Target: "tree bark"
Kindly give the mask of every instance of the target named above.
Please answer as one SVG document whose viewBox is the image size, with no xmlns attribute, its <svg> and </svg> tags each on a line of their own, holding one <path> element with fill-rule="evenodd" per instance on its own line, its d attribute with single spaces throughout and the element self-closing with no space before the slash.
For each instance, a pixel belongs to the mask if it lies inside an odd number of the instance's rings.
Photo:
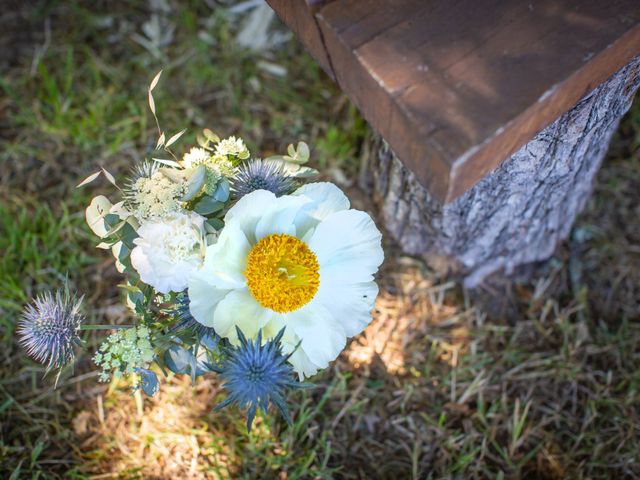
<svg viewBox="0 0 640 480">
<path fill-rule="evenodd" d="M 582 98 L 576 106 L 555 121 L 458 199 L 444 205 L 432 197 L 417 181 L 414 175 L 403 166 L 384 141 L 378 140 L 373 154 L 364 162 L 360 182 L 362 187 L 371 193 L 379 209 L 387 230 L 406 253 L 425 257 L 430 265 L 440 270 L 445 269 L 462 276 L 466 287 L 475 288 L 488 276 L 499 271 L 510 277 L 519 266 L 547 259 L 553 254 L 559 242 L 566 238 L 577 215 L 583 208 L 592 190 L 594 179 L 604 157 L 610 140 L 622 117 L 629 108 L 640 81 L 640 55 L 609 79 Z"/>
</svg>

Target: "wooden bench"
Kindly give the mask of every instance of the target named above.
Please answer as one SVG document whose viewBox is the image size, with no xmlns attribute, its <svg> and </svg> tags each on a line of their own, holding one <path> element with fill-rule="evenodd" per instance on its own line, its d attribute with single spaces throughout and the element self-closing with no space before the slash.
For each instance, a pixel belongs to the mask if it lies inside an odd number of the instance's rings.
<svg viewBox="0 0 640 480">
<path fill-rule="evenodd" d="M 584 204 L 612 133 L 629 106 L 639 82 L 640 28 L 640 0 L 267 0 L 274 9 L 387 142 L 369 166 L 370 176 L 366 182 L 380 205 L 388 230 L 410 254 L 423 254 L 433 263 L 437 258 L 464 275 L 468 286 L 476 286 L 483 278 L 497 270 L 513 271 L 518 265 L 547 258 L 569 231 L 573 220 Z"/>
</svg>

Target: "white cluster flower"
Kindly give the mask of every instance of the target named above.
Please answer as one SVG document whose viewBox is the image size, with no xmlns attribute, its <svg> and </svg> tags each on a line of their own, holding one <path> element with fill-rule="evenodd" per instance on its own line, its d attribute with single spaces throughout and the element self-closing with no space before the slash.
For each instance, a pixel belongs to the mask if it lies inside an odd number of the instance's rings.
<svg viewBox="0 0 640 480">
<path fill-rule="evenodd" d="M 102 370 L 100 377 L 100 381 L 105 382 L 109 380 L 112 372 L 117 379 L 123 375 L 131 375 L 135 373 L 137 368 L 145 368 L 153 361 L 155 354 L 153 347 L 150 340 L 150 333 L 148 328 L 144 326 L 139 326 L 124 330 L 120 330 L 110 335 L 95 354 L 93 360 Z"/>
<path fill-rule="evenodd" d="M 250 153 L 244 142 L 241 138 L 237 138 L 234 136 L 222 140 L 217 144 L 216 148 L 216 152 L 220 155 L 229 156 L 233 156 L 243 160 L 249 158 Z"/>
<path fill-rule="evenodd" d="M 204 235 L 204 226 L 205 218 L 194 212 L 185 213 L 179 212 L 158 220 L 148 220 L 139 227 L 137 232 L 139 237 L 134 240 L 135 247 L 131 253 L 131 262 L 143 282 L 154 287 L 160 293 L 178 292 L 185 289 L 191 271 L 201 265 L 205 246 Z"/>
<path fill-rule="evenodd" d="M 225 156 L 218 153 L 213 155 L 203 148 L 193 147 L 184 155 L 182 164 L 186 168 L 194 168 L 204 164 L 206 171 L 206 176 L 204 188 L 205 193 L 210 194 L 214 193 L 221 179 L 225 177 L 229 178 L 234 175 L 234 167 L 232 162 Z"/>
<path fill-rule="evenodd" d="M 192 147 L 189 152 L 185 153 L 183 157 L 183 166 L 186 168 L 194 168 L 200 165 L 205 164 L 210 160 L 211 156 L 210 152 L 209 152 L 203 148 L 196 147 Z"/>
<path fill-rule="evenodd" d="M 160 172 L 156 172 L 150 177 L 142 177 L 137 180 L 132 187 L 132 199 L 135 206 L 134 215 L 140 220 L 156 218 L 160 218 L 168 214 L 181 211 L 182 209 L 182 204 L 179 199 L 185 194 L 185 185 L 173 182 Z"/>
</svg>

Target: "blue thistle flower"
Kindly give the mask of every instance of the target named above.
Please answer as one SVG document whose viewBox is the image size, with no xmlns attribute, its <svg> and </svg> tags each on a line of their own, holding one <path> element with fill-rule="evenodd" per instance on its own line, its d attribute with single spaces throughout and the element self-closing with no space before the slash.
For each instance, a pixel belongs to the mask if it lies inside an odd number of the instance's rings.
<svg viewBox="0 0 640 480">
<path fill-rule="evenodd" d="M 234 177 L 231 181 L 232 193 L 236 200 L 254 191 L 263 189 L 271 192 L 278 196 L 286 195 L 291 193 L 296 189 L 298 185 L 294 178 L 288 176 L 284 171 L 281 165 L 274 162 L 259 160 L 251 160 L 244 163 L 239 167 Z"/>
<path fill-rule="evenodd" d="M 235 327 L 240 341 L 240 347 L 223 347 L 223 358 L 219 367 L 209 365 L 210 369 L 220 374 L 224 381 L 223 387 L 229 392 L 229 396 L 214 409 L 219 410 L 234 402 L 241 408 L 248 408 L 247 423 L 247 430 L 251 431 L 251 427 L 258 408 L 265 412 L 270 402 L 274 404 L 288 423 L 292 423 L 285 400 L 285 393 L 288 388 L 303 388 L 307 386 L 293 379 L 293 369 L 287 362 L 290 355 L 283 355 L 281 349 L 281 340 L 284 333 L 284 328 L 272 339 L 262 345 L 262 334 L 260 330 L 255 341 L 247 340 L 238 327 Z"/>
<path fill-rule="evenodd" d="M 177 321 L 172 331 L 188 331 L 194 334 L 198 338 L 209 336 L 214 339 L 218 337 L 213 328 L 205 326 L 196 320 L 192 315 L 189 308 L 189 304 L 190 302 L 188 294 L 185 292 L 178 296 L 174 305 L 167 313 Z"/>
<path fill-rule="evenodd" d="M 47 365 L 47 369 L 60 368 L 72 361 L 75 357 L 74 346 L 82 344 L 78 333 L 84 318 L 79 311 L 82 299 L 78 300 L 67 293 L 63 294 L 59 291 L 54 295 L 47 292 L 35 298 L 33 302 L 25 307 L 21 317 L 18 329 L 21 344 L 32 358 L 40 363 Z"/>
</svg>

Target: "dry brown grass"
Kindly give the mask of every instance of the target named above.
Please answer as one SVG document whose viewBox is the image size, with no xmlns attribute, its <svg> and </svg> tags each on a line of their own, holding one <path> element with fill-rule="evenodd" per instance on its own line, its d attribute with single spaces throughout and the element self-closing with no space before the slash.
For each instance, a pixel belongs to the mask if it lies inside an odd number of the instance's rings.
<svg viewBox="0 0 640 480">
<path fill-rule="evenodd" d="M 0 121 L 2 132 L 0 193 L 1 245 L 8 252 L 0 262 L 2 276 L 0 378 L 0 477 L 5 478 L 238 478 L 256 479 L 333 478 L 486 478 L 579 479 L 640 478 L 640 230 L 637 220 L 640 209 L 640 103 L 625 120 L 599 177 L 594 196 L 570 237 L 551 260 L 538 267 L 531 280 L 507 284 L 496 281 L 488 291 L 468 292 L 401 253 L 388 241 L 374 320 L 309 391 L 292 393 L 294 424 L 290 429 L 276 416 L 260 416 L 251 435 L 246 433 L 241 412 L 212 413 L 213 406 L 221 399 L 217 382 L 201 377 L 193 388 L 189 379 L 165 378 L 157 398 L 134 397 L 126 385 L 98 385 L 88 354 L 81 357 L 75 370 L 55 392 L 39 368 L 24 358 L 13 337 L 14 316 L 28 296 L 44 286 L 55 284 L 71 268 L 74 285 L 85 292 L 93 321 L 121 322 L 126 314 L 115 286 L 121 280 L 107 257 L 95 256 L 80 213 L 87 198 L 73 194 L 73 185 L 99 161 L 121 171 L 144 151 L 151 124 L 138 106 L 141 80 L 155 60 L 128 40 L 131 24 L 138 28 L 149 12 L 125 1 L 116 8 L 99 1 L 90 12 L 71 2 L 47 7 L 39 5 L 22 28 L 5 29 L 0 44 L 20 29 L 25 46 L 4 57 Z M 168 124 L 188 118 L 194 128 L 204 126 L 205 118 L 225 118 L 222 126 L 275 149 L 290 132 L 311 132 L 308 142 L 317 145 L 318 158 L 350 156 L 360 148 L 362 122 L 349 113 L 345 101 L 292 42 L 281 51 L 259 54 L 288 67 L 292 82 L 281 82 L 255 69 L 256 58 L 233 53 L 216 57 L 216 65 L 195 41 L 204 21 L 190 17 L 190 12 L 211 13 L 203 2 L 171 5 L 181 29 L 168 53 L 190 55 L 164 98 L 178 97 L 173 113 L 167 108 Z M 88 45 L 89 54 L 74 53 L 73 94 L 56 92 L 41 73 L 31 74 L 31 52 L 45 40 L 41 29 L 45 18 L 74 18 L 63 28 L 53 25 L 54 39 L 42 63 L 61 86 L 65 77 L 64 59 L 68 45 Z M 347 180 L 358 166 L 345 161 L 324 170 Z M 97 112 L 86 109 L 96 91 L 110 100 Z M 49 111 L 57 95 L 72 100 L 67 111 Z M 352 191 L 355 207 L 369 209 L 367 199 Z M 227 42 L 232 30 L 214 31 L 219 42 Z M 243 78 L 255 78 L 262 91 L 255 92 Z M 80 130 L 64 129 L 81 118 Z M 99 338 L 87 336 L 89 351 Z M 0 22 L 18 21 L 10 15 Z"/>
</svg>

